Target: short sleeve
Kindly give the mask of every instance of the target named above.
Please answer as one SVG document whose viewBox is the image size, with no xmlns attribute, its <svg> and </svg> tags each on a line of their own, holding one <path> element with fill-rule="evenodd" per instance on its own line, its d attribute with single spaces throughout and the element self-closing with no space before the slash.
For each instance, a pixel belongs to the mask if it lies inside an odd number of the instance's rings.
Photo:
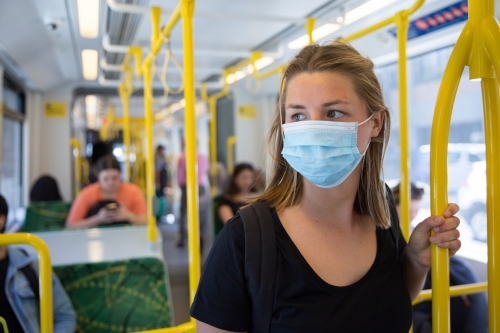
<svg viewBox="0 0 500 333">
<path fill-rule="evenodd" d="M 146 215 L 147 213 L 147 206 L 145 198 L 142 192 L 139 188 L 132 184 L 130 184 L 134 186 L 131 189 L 132 194 L 133 192 L 132 199 L 130 210 L 131 211 L 135 214 L 140 215 Z"/>
<path fill-rule="evenodd" d="M 70 225 L 82 220 L 85 218 L 87 213 L 91 207 L 93 202 L 97 200 L 94 189 L 91 184 L 81 191 L 72 204 L 69 212 L 67 218 L 67 224 Z"/>
<path fill-rule="evenodd" d="M 244 232 L 242 219 L 238 215 L 228 221 L 217 237 L 205 264 L 196 295 L 191 310 L 191 316 L 202 322 L 217 328 L 230 331 L 248 331 L 251 327 L 251 303 L 247 291 L 244 273 Z"/>
</svg>

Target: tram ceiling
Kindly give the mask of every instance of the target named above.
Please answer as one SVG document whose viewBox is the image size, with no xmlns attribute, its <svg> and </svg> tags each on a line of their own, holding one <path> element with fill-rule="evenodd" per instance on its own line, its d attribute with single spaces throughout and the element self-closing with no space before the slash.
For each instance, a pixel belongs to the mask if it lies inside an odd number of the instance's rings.
<svg viewBox="0 0 500 333">
<path fill-rule="evenodd" d="M 118 68 L 129 45 L 142 46 L 144 54 L 149 50 L 151 31 L 150 7 L 157 6 L 162 8 L 162 22 L 164 24 L 179 0 L 96 0 L 100 14 L 93 14 L 98 20 L 97 34 L 92 38 L 85 38 L 81 36 L 78 3 L 87 3 L 95 0 L 17 0 L 13 1 L 0 1 L 0 45 L 25 74 L 26 86 L 46 92 L 62 84 L 72 84 L 76 87 L 116 87 L 122 77 Z M 238 1 L 232 0 L 205 0 L 196 2 L 194 26 L 196 81 L 223 82 L 217 79 L 225 68 L 249 57 L 252 51 L 258 50 L 276 61 L 266 69 L 272 68 L 292 56 L 295 51 L 288 48 L 286 43 L 306 33 L 304 24 L 308 16 L 316 18 L 316 28 L 326 23 L 334 23 L 349 10 L 368 3 L 369 0 L 267 0 Z M 86 80 L 83 75 L 82 54 L 86 50 L 94 50 L 98 53 L 95 66 L 98 70 L 95 79 Z M 182 67 L 182 30 L 179 24 L 172 32 L 169 43 L 173 54 Z M 376 16 L 386 16 L 385 10 L 392 12 L 406 7 L 414 0 L 376 0 L 389 3 L 391 8 L 379 9 Z M 171 59 L 168 68 L 167 80 L 170 87 L 179 87 L 182 77 Z M 120 12 L 117 8 L 110 9 L 115 6 L 133 5 L 145 12 L 137 14 Z M 343 22 L 342 35 L 360 27 L 355 24 L 347 26 Z M 160 73 L 165 53 L 164 49 L 156 60 Z M 161 88 L 160 80 L 155 79 L 155 88 Z M 426 0 L 427 3 L 439 2 L 448 0 Z M 373 21 L 371 16 L 364 24 Z"/>
</svg>

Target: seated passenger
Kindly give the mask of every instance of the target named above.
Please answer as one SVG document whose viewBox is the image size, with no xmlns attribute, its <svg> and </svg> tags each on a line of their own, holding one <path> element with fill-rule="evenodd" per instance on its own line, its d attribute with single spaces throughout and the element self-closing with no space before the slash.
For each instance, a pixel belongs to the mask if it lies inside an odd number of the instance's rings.
<svg viewBox="0 0 500 333">
<path fill-rule="evenodd" d="M 17 332 L 34 333 L 40 332 L 39 305 L 39 299 L 38 260 L 36 256 L 30 256 L 24 250 L 11 246 L 0 246 L 0 316 L 6 321 L 8 332 L 19 333 Z M 53 329 L 54 333 L 74 333 L 76 328 L 76 314 L 69 298 L 56 275 L 52 272 Z M 3 196 L 0 195 L 0 234 L 4 232 L 8 210 L 8 206 Z M 0 323 L 0 333 L 5 331 Z"/>
<path fill-rule="evenodd" d="M 254 179 L 254 169 L 252 165 L 247 163 L 241 163 L 235 166 L 233 174 L 225 191 L 219 198 L 217 211 L 222 223 L 226 223 L 231 218 L 232 218 L 241 207 L 247 204 L 247 200 L 257 195 L 257 193 L 253 191 Z"/>
<path fill-rule="evenodd" d="M 83 228 L 120 223 L 135 224 L 144 224 L 147 222 L 146 207 L 146 202 L 144 196 L 139 187 L 133 184 L 122 182 L 120 177 L 121 175 L 119 163 L 110 155 L 102 157 L 97 163 L 96 167 L 98 171 L 98 182 L 87 186 L 81 192 L 74 201 L 66 221 L 66 228 Z"/>
<path fill-rule="evenodd" d="M 62 200 L 56 179 L 49 175 L 45 175 L 38 178 L 34 183 L 31 188 L 30 193 L 30 202 L 35 202 L 58 201 L 62 201 Z"/>
<path fill-rule="evenodd" d="M 452 297 L 450 300 L 450 322 L 451 333 L 486 333 L 488 325 L 487 310 L 487 303 L 484 294 L 474 294 L 470 295 L 463 295 L 459 297 Z M 455 256 L 450 258 L 449 266 L 450 272 L 450 286 L 459 285 L 479 282 L 472 269 L 466 261 Z M 415 305 L 413 308 L 414 333 L 432 333 L 432 303 L 429 301 Z M 424 192 L 424 188 L 418 188 L 414 183 L 410 183 L 410 221 L 412 221 L 417 215 Z M 392 189 L 398 212 L 400 216 L 400 193 L 399 184 Z M 431 289 L 431 270 L 428 271 L 423 289 Z"/>
</svg>

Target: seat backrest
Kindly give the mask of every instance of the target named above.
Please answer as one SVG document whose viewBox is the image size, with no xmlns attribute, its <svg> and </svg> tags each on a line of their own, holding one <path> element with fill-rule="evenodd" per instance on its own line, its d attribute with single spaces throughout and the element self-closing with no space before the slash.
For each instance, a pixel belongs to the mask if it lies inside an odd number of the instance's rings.
<svg viewBox="0 0 500 333">
<path fill-rule="evenodd" d="M 64 229 L 66 219 L 71 207 L 71 203 L 59 201 L 51 201 L 49 202 L 35 202 L 30 204 L 27 208 L 25 221 L 21 231 L 28 232 L 48 231 Z"/>
<path fill-rule="evenodd" d="M 173 326 L 173 314 L 171 306 L 170 288 L 164 262 L 157 258 L 150 257 L 108 262 L 77 264 L 53 267 L 55 271 L 71 300 L 78 317 L 77 324 L 77 332 L 105 333 L 110 332 L 130 332 L 148 330 Z"/>
</svg>

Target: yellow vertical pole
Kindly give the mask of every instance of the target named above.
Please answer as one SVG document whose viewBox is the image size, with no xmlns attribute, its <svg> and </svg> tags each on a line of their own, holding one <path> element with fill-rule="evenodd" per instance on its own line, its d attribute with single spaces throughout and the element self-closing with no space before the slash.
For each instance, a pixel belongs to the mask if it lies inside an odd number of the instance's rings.
<svg viewBox="0 0 500 333">
<path fill-rule="evenodd" d="M 153 139 L 153 109 L 152 102 L 153 98 L 152 83 L 152 63 L 154 56 L 150 52 L 143 62 L 144 88 L 145 112 L 146 149 L 146 194 L 148 217 L 148 240 L 151 242 L 157 242 L 157 232 L 155 219 L 153 213 L 153 209 L 152 205 L 153 201 L 155 180 L 154 179 L 154 162 Z M 151 49 L 159 37 L 159 25 L 161 13 L 161 8 L 157 7 L 151 7 L 152 32 Z"/>
<path fill-rule="evenodd" d="M 210 120 L 210 153 L 211 169 L 210 167 L 212 178 L 212 187 L 211 189 L 213 197 L 216 195 L 217 187 L 217 144 L 216 129 L 217 123 L 216 104 L 217 100 L 214 98 L 209 98 Z"/>
<path fill-rule="evenodd" d="M 50 253 L 48 248 L 41 238 L 31 234 L 23 233 L 16 233 L 14 234 L 0 234 L 0 246 L 3 246 L 13 244 L 28 244 L 35 248 L 38 254 L 39 262 L 40 298 L 39 302 L 40 308 L 40 333 L 53 333 L 53 312 L 52 289 L 52 271 Z"/>
<path fill-rule="evenodd" d="M 120 88 L 120 96 L 122 101 L 123 113 L 123 137 L 125 152 L 125 181 L 129 182 L 130 180 L 130 129 L 129 99 L 131 94 L 132 86 L 132 69 L 128 63 L 125 66 L 125 81 L 121 83 Z"/>
<path fill-rule="evenodd" d="M 313 33 L 315 25 L 316 20 L 312 17 L 308 17 L 306 23 L 306 29 L 308 36 L 309 40 L 309 44 L 313 44 L 314 42 Z"/>
<path fill-rule="evenodd" d="M 500 194 L 500 175 L 498 171 L 500 168 L 500 157 L 498 153 L 498 147 L 500 147 L 500 105 L 499 88 L 498 83 L 495 78 L 482 79 L 484 118 L 486 143 L 487 177 L 487 216 L 488 224 L 487 228 L 488 264 L 488 274 L 489 332 L 498 332 L 500 329 L 500 285 L 499 281 L 500 275 L 500 241 L 497 236 L 500 236 L 500 205 L 495 203 Z"/>
<path fill-rule="evenodd" d="M 195 88 L 194 63 L 194 49 L 193 20 L 195 0 L 181 0 L 182 7 L 181 9 L 183 28 L 184 74 L 185 86 L 184 97 L 186 102 L 185 115 L 186 158 L 187 190 L 188 242 L 189 254 L 189 281 L 190 303 L 193 302 L 200 276 L 199 220 L 198 207 L 197 164 L 196 141 Z M 191 317 L 193 323 L 196 321 Z"/>
<path fill-rule="evenodd" d="M 407 11 L 400 11 L 395 17 L 397 29 L 398 49 L 399 56 L 398 60 L 399 90 L 399 104 L 400 128 L 399 132 L 400 144 L 400 196 L 401 218 L 401 228 L 404 236 L 408 241 L 410 233 L 410 214 L 409 210 L 410 200 L 410 163 L 409 150 L 408 127 L 408 112 L 407 89 L 407 66 L 406 47 L 408 26 L 409 22 Z"/>
<path fill-rule="evenodd" d="M 229 136 L 227 139 L 227 164 L 228 172 L 231 176 L 232 175 L 234 171 L 234 154 L 233 152 L 234 146 L 237 140 L 236 136 Z"/>
<path fill-rule="evenodd" d="M 483 105 L 485 116 L 486 155 L 487 163 L 487 207 L 488 225 L 487 229 L 488 245 L 488 302 L 489 306 L 488 315 L 490 332 L 500 332 L 500 326 L 500 234 L 500 206 L 495 203 L 500 194 L 500 175 L 498 172 L 500 165 L 500 157 L 498 153 L 498 147 L 500 147 L 500 121 L 499 117 L 500 103 L 499 89 L 500 79 L 500 31 L 499 26 L 493 15 L 494 11 L 493 0 L 487 0 L 482 4 L 488 6 L 486 14 L 487 15 L 483 22 L 484 26 L 483 43 L 493 65 L 494 71 L 496 75 L 482 81 L 483 94 Z"/>
<path fill-rule="evenodd" d="M 81 150 L 81 146 L 79 140 L 73 137 L 70 141 L 71 144 L 76 151 L 77 152 L 77 156 L 75 158 L 75 180 L 74 187 L 75 197 L 79 194 L 82 178 L 82 165 Z"/>
<path fill-rule="evenodd" d="M 453 105 L 463 69 L 470 49 L 471 39 L 470 25 L 466 25 L 455 46 L 451 55 L 440 86 L 434 114 L 431 136 L 430 172 L 431 180 L 430 184 L 431 190 L 431 215 L 436 216 L 442 215 L 448 204 L 447 165 L 449 131 Z M 435 245 L 431 245 L 431 253 L 433 269 L 432 280 L 433 291 L 432 308 L 432 325 L 434 333 L 448 333 L 450 328 L 449 315 L 450 306 L 449 299 L 449 257 L 448 250 L 439 248 Z"/>
</svg>

